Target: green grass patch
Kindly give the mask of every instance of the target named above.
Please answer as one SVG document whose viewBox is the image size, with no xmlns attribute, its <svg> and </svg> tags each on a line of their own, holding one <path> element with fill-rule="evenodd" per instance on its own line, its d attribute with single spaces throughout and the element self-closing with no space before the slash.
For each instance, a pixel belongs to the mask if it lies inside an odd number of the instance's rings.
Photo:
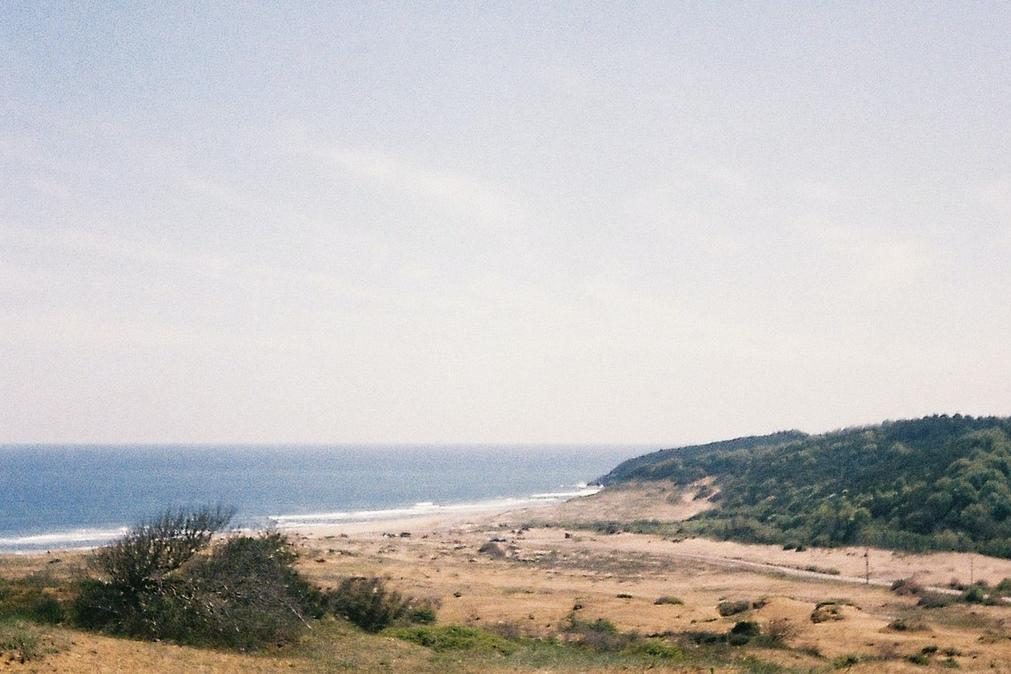
<svg viewBox="0 0 1011 674">
<path fill-rule="evenodd" d="M 482 629 L 460 625 L 427 625 L 423 626 L 391 628 L 384 630 L 384 634 L 429 648 L 436 652 L 457 651 L 480 652 L 496 652 L 506 656 L 518 650 L 517 644 Z"/>
<path fill-rule="evenodd" d="M 23 663 L 40 658 L 43 654 L 43 649 L 38 631 L 34 628 L 21 621 L 5 621 L 0 623 L 0 655 L 11 656 Z"/>
<path fill-rule="evenodd" d="M 624 654 L 668 661 L 679 661 L 685 659 L 685 653 L 681 648 L 677 646 L 658 639 L 644 639 L 644 640 L 636 642 L 627 647 L 623 652 Z"/>
<path fill-rule="evenodd" d="M 48 624 L 56 624 L 64 621 L 65 615 L 62 605 L 53 592 L 60 583 L 42 572 L 13 580 L 0 579 L 0 619 L 13 618 Z"/>
</svg>

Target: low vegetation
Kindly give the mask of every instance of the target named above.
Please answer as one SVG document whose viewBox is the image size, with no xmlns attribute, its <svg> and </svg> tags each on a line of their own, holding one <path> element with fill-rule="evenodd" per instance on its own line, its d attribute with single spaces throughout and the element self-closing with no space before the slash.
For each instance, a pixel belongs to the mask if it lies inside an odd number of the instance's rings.
<svg viewBox="0 0 1011 674">
<path fill-rule="evenodd" d="M 711 498 L 716 506 L 679 526 L 675 532 L 788 546 L 864 544 L 915 551 L 942 550 L 974 551 L 1011 559 L 1011 418 L 938 415 L 915 420 L 897 421 L 815 435 L 793 431 L 660 451 L 624 462 L 598 481 L 606 485 L 629 481 L 670 480 L 685 487 L 709 476 L 720 490 Z"/>
<path fill-rule="evenodd" d="M 419 601 L 412 598 L 406 598 L 396 591 L 388 590 L 381 578 L 354 577 L 344 579 L 336 589 L 324 593 L 325 607 L 335 614 L 348 620 L 367 632 L 378 632 L 391 625 L 398 623 L 434 623 L 436 616 L 434 603 L 430 601 Z"/>
<path fill-rule="evenodd" d="M 335 588 L 324 589 L 311 584 L 296 569 L 297 551 L 285 536 L 275 532 L 223 536 L 233 512 L 219 507 L 167 512 L 130 530 L 124 537 L 93 553 L 83 577 L 57 579 L 44 572 L 0 582 L 0 650 L 24 661 L 38 656 L 38 631 L 33 625 L 62 623 L 107 634 L 245 651 L 296 640 L 312 623 L 329 614 L 343 618 L 371 633 L 391 626 L 434 622 L 436 606 L 433 602 L 418 601 L 387 588 L 382 578 L 348 577 Z"/>
<path fill-rule="evenodd" d="M 684 602 L 679 598 L 675 596 L 667 595 L 663 595 L 659 597 L 654 601 L 654 605 L 682 605 Z"/>
<path fill-rule="evenodd" d="M 39 658 L 42 653 L 41 640 L 38 632 L 35 628 L 20 621 L 5 621 L 0 623 L 0 656 L 7 655 L 12 659 L 22 663 Z"/>
<path fill-rule="evenodd" d="M 211 539 L 227 525 L 233 513 L 222 509 L 171 512 L 132 529 L 125 537 L 97 552 L 92 563 L 98 575 L 82 581 L 73 608 L 74 621 L 82 627 L 147 639 L 164 639 L 180 643 L 249 649 L 294 638 L 309 617 L 322 616 L 322 595 L 292 568 L 297 555 L 286 539 L 277 533 L 231 537 L 210 549 Z"/>
</svg>

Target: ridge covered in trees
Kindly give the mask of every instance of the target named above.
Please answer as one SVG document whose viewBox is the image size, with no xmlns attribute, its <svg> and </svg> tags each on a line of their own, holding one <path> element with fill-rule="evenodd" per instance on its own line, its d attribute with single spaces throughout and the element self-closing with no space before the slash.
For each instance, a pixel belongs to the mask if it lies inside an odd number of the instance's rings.
<svg viewBox="0 0 1011 674">
<path fill-rule="evenodd" d="M 684 523 L 682 530 L 724 538 L 791 546 L 865 544 L 908 550 L 963 550 L 1011 558 L 1011 418 L 961 416 L 957 414 L 896 421 L 814 435 L 790 431 L 659 451 L 628 460 L 597 481 L 605 486 L 632 481 L 669 480 L 684 486 L 710 476 L 719 491 L 711 497 L 717 506 Z"/>
</svg>

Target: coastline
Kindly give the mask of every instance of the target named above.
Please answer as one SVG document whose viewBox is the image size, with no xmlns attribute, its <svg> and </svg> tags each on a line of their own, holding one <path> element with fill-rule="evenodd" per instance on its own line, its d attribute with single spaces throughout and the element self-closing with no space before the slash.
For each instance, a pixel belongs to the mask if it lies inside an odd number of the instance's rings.
<svg viewBox="0 0 1011 674">
<path fill-rule="evenodd" d="M 285 528 L 299 551 L 298 569 L 311 583 L 327 589 L 352 576 L 383 576 L 394 590 L 438 605 L 438 624 L 513 633 L 537 640 L 564 637 L 575 616 L 584 621 L 604 620 L 622 633 L 689 635 L 727 633 L 742 616 L 722 614 L 717 607 L 728 599 L 750 603 L 746 618 L 763 626 L 792 625 L 788 648 L 748 650 L 769 663 L 806 670 L 822 667 L 826 660 L 856 655 L 868 664 L 854 672 L 906 674 L 903 658 L 940 643 L 955 653 L 962 671 L 993 671 L 989 662 L 1011 662 L 1011 640 L 990 638 L 1004 631 L 1007 607 L 956 604 L 944 609 L 917 608 L 917 596 L 900 596 L 888 589 L 891 580 L 913 577 L 924 586 L 942 585 L 954 576 L 966 581 L 970 572 L 992 584 L 1011 574 L 1011 560 L 956 553 L 907 554 L 871 549 L 871 584 L 859 582 L 864 569 L 863 548 L 809 549 L 802 551 L 697 538 L 678 540 L 650 534 L 604 533 L 590 525 L 605 520 L 690 516 L 701 504 L 677 487 L 656 484 L 606 488 L 593 495 L 518 507 L 500 502 L 464 510 L 443 509 L 416 515 Z M 44 660 L 56 671 L 155 671 L 178 674 L 203 667 L 204 671 L 320 671 L 312 657 L 330 658 L 333 652 L 328 630 L 340 629 L 341 662 L 353 657 L 360 671 L 386 671 L 395 659 L 403 671 L 474 671 L 465 667 L 451 667 L 427 650 L 408 646 L 384 636 L 368 637 L 332 624 L 323 625 L 306 638 L 321 640 L 311 657 L 294 650 L 250 656 L 120 639 L 77 630 L 49 629 L 68 645 Z M 23 555 L 0 554 L 0 579 L 40 574 L 51 579 L 71 581 L 88 564 L 85 552 L 55 550 Z M 820 623 L 811 618 L 826 603 L 838 608 L 832 622 Z M 891 626 L 912 617 L 929 627 L 900 631 Z M 719 672 L 740 672 L 730 665 Z"/>
<path fill-rule="evenodd" d="M 570 500 L 599 493 L 603 488 L 590 485 L 577 485 L 575 491 L 550 492 L 522 497 L 511 497 L 460 503 L 440 504 L 425 502 L 403 507 L 341 512 L 271 516 L 260 518 L 267 521 L 264 526 L 238 527 L 234 531 L 252 532 L 274 529 L 304 539 L 309 539 L 340 535 L 364 535 L 390 533 L 398 534 L 406 530 L 443 530 L 467 526 L 480 526 L 492 518 L 522 511 L 547 511 Z M 0 557 L 12 556 L 25 557 L 87 552 L 103 546 L 126 533 L 130 527 L 123 526 L 114 528 L 92 529 L 81 529 L 4 537 L 0 537 Z M 2 547 L 4 543 L 34 546 L 22 549 Z M 74 545 L 75 540 L 86 544 Z"/>
</svg>

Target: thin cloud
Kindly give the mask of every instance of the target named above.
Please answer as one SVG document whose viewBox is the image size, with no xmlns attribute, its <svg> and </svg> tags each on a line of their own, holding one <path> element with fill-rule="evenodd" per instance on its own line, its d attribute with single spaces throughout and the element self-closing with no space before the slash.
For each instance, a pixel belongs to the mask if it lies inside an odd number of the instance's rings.
<svg viewBox="0 0 1011 674">
<path fill-rule="evenodd" d="M 486 224 L 514 224 L 523 219 L 522 209 L 517 202 L 484 180 L 459 172 L 430 168 L 391 154 L 365 149 L 339 147 L 323 153 L 322 157 L 340 169 L 381 186 L 418 198 L 442 210 L 477 219 Z"/>
</svg>

